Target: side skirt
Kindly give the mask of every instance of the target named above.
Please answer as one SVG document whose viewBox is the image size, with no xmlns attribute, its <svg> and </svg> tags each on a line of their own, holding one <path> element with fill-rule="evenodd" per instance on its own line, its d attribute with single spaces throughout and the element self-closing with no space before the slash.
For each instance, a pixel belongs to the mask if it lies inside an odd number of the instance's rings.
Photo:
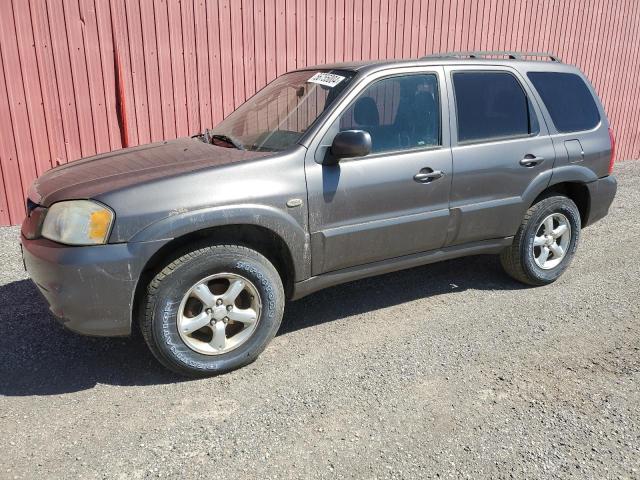
<svg viewBox="0 0 640 480">
<path fill-rule="evenodd" d="M 294 284 L 291 300 L 296 300 L 322 289 L 364 278 L 378 275 L 460 257 L 481 254 L 498 254 L 506 247 L 512 244 L 513 236 L 503 238 L 469 243 L 385 260 L 367 264 L 338 270 L 311 277 L 308 279 Z"/>
</svg>

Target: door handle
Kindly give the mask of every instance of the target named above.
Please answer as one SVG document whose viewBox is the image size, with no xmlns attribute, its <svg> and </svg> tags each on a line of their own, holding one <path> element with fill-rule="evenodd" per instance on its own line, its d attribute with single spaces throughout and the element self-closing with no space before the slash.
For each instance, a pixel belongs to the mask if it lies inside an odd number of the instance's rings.
<svg viewBox="0 0 640 480">
<path fill-rule="evenodd" d="M 541 163 L 544 161 L 544 157 L 542 157 L 536 156 L 532 154 L 528 154 L 524 156 L 524 158 L 520 160 L 519 164 L 522 166 L 528 167 L 532 167 Z"/>
<path fill-rule="evenodd" d="M 413 177 L 416 182 L 423 183 L 428 183 L 436 179 L 442 178 L 445 174 L 444 172 L 438 170 L 434 171 L 430 169 L 423 169 Z"/>
</svg>

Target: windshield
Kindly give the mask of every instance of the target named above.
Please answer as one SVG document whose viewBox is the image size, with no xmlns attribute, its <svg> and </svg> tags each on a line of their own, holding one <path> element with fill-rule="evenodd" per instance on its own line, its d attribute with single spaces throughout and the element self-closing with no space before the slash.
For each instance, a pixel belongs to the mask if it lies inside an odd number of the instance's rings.
<svg viewBox="0 0 640 480">
<path fill-rule="evenodd" d="M 219 146 L 258 151 L 282 151 L 296 143 L 308 129 L 349 84 L 356 72 L 340 70 L 308 70 L 288 73 L 276 79 L 248 100 L 212 130 L 205 132 L 205 140 Z"/>
</svg>

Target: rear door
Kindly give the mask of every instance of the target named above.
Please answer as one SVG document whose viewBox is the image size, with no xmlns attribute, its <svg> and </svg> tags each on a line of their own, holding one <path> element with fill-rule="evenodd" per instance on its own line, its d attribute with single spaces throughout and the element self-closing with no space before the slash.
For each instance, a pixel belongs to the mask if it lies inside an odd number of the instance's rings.
<svg viewBox="0 0 640 480">
<path fill-rule="evenodd" d="M 343 101 L 343 107 L 332 116 L 309 149 L 306 161 L 306 170 L 309 200 L 309 223 L 312 251 L 312 273 L 316 275 L 327 272 L 438 248 L 444 244 L 449 218 L 449 193 L 451 181 L 451 155 L 448 142 L 448 130 L 441 127 L 448 124 L 448 113 L 440 108 L 446 96 L 443 92 L 443 68 L 432 68 L 427 70 L 403 69 L 404 73 L 379 72 Z M 318 163 L 326 153 L 337 131 L 355 129 L 368 131 L 372 138 L 373 152 L 365 157 L 343 159 L 336 165 L 322 165 Z"/>
<path fill-rule="evenodd" d="M 450 201 L 452 220 L 446 245 L 453 245 L 514 235 L 522 219 L 524 195 L 528 187 L 539 179 L 547 181 L 555 158 L 555 151 L 539 108 L 527 84 L 516 71 L 507 67 L 450 66 L 445 68 L 450 88 L 453 170 L 453 178 Z"/>
</svg>

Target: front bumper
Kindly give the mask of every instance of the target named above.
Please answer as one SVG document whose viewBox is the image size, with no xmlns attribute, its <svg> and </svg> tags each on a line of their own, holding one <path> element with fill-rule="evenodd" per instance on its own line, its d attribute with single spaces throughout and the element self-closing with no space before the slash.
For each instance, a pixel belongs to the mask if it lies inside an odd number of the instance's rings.
<svg viewBox="0 0 640 480">
<path fill-rule="evenodd" d="M 133 302 L 137 282 L 148 259 L 168 240 L 122 244 L 112 244 L 93 246 L 66 246 L 44 239 L 29 240 L 22 236 L 23 256 L 25 266 L 32 279 L 47 301 L 52 312 L 66 328 L 81 334 L 101 336 L 115 336 L 128 335 L 131 331 Z"/>
<path fill-rule="evenodd" d="M 603 218 L 607 215 L 614 198 L 617 191 L 617 182 L 614 176 L 611 175 L 586 184 L 589 191 L 590 200 L 589 211 L 587 220 L 583 226 L 588 226 Z"/>
</svg>

